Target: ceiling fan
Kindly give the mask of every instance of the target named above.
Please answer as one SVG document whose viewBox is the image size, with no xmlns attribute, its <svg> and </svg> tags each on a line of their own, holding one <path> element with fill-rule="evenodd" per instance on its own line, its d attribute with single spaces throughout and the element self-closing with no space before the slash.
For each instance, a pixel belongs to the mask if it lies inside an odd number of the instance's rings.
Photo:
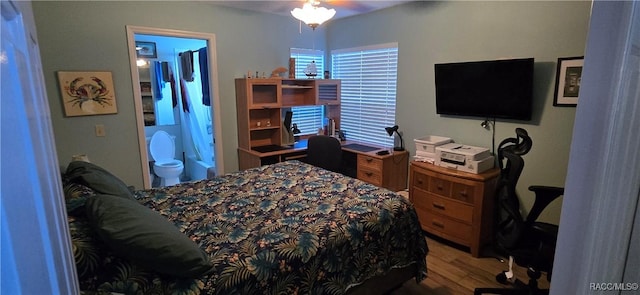
<svg viewBox="0 0 640 295">
<path fill-rule="evenodd" d="M 329 9 L 335 9 L 336 13 L 332 19 L 337 19 L 361 14 L 413 1 L 397 0 L 366 0 L 362 1 L 350 0 L 313 0 L 313 2 L 317 2 L 319 6 Z M 223 1 L 212 1 L 213 4 L 220 5 L 242 9 L 287 16 L 291 17 L 291 11 L 296 8 L 301 8 L 310 0 L 282 1 L 264 1 L 228 0 Z"/>
<path fill-rule="evenodd" d="M 320 1 L 316 0 L 308 0 L 303 4 L 302 8 L 295 8 L 291 11 L 291 15 L 297 19 L 303 22 L 309 26 L 314 30 L 318 26 L 330 19 L 336 14 L 336 10 L 332 8 L 328 9 L 324 7 L 320 6 Z"/>
<path fill-rule="evenodd" d="M 365 13 L 390 6 L 396 5 L 407 1 L 373 1 L 337 0 L 305 0 L 301 1 L 296 1 L 296 5 L 302 5 L 302 8 L 295 8 L 290 12 L 294 17 L 308 25 L 314 29 L 321 24 L 330 19 L 335 15 L 337 10 L 339 15 L 345 16 Z"/>
<path fill-rule="evenodd" d="M 380 8 L 388 6 L 391 4 L 398 4 L 398 1 L 365 1 L 343 0 L 326 0 L 318 2 L 325 3 L 329 6 L 338 8 L 347 9 L 355 12 L 356 14 L 369 12 Z"/>
</svg>

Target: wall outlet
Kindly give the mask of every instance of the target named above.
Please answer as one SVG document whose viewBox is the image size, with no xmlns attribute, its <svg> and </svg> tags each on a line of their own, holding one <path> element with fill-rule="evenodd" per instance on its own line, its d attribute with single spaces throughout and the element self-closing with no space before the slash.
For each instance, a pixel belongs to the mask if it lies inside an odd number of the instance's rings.
<svg viewBox="0 0 640 295">
<path fill-rule="evenodd" d="M 105 137 L 106 135 L 106 133 L 105 128 L 103 124 L 98 124 L 96 125 L 95 126 L 95 133 L 97 137 Z"/>
</svg>

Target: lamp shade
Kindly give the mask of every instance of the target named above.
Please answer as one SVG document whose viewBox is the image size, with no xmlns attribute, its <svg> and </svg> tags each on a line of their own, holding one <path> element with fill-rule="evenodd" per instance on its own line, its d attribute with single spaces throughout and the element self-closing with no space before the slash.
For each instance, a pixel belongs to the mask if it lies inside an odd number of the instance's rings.
<svg viewBox="0 0 640 295">
<path fill-rule="evenodd" d="M 394 132 L 397 134 L 400 140 L 400 146 L 398 147 L 394 147 L 394 150 L 397 151 L 403 151 L 404 149 L 403 139 L 401 135 L 398 131 L 399 128 L 398 125 L 394 125 L 393 127 L 385 127 L 385 129 L 389 136 L 392 136 Z"/>
<path fill-rule="evenodd" d="M 397 126 L 399 125 L 396 125 L 392 127 L 385 127 L 385 129 L 389 136 L 392 136 L 395 131 L 396 133 L 399 127 Z"/>
<path fill-rule="evenodd" d="M 334 16 L 336 12 L 335 9 L 329 9 L 322 7 L 315 6 L 310 3 L 305 3 L 302 8 L 296 8 L 291 11 L 292 16 L 308 25 L 314 29 L 318 26 L 330 19 Z"/>
</svg>

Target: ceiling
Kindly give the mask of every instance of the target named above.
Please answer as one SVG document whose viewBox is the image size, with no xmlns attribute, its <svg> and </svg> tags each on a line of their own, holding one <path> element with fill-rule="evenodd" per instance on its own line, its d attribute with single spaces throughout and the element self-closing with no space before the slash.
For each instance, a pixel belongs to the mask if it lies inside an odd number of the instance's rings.
<svg viewBox="0 0 640 295">
<path fill-rule="evenodd" d="M 362 14 L 389 7 L 412 1 L 387 1 L 375 0 L 363 1 L 341 0 L 320 0 L 320 6 L 325 7 L 329 9 L 334 8 L 336 11 L 335 19 Z M 290 12 L 295 8 L 301 8 L 306 1 L 302 0 L 293 0 L 285 1 L 281 0 L 255 1 L 228 0 L 226 1 L 215 1 L 216 4 L 241 9 L 273 14 L 291 16 Z"/>
</svg>

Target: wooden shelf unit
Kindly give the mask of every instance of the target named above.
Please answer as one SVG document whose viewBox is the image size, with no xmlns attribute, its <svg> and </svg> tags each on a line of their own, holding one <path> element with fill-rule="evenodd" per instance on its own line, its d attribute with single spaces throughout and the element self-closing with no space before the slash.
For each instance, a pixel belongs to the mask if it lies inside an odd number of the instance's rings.
<svg viewBox="0 0 640 295">
<path fill-rule="evenodd" d="M 468 173 L 421 162 L 411 161 L 409 172 L 409 198 L 414 205 L 423 230 L 440 237 L 458 244 L 469 247 L 472 256 L 478 257 L 483 246 L 492 240 L 494 213 L 494 199 L 495 189 L 500 171 L 497 167 L 480 174 Z"/>
<path fill-rule="evenodd" d="M 156 101 L 153 89 L 153 82 L 154 74 L 151 70 L 150 66 L 144 66 L 142 67 L 138 67 L 139 83 L 139 90 L 140 88 L 142 102 L 144 123 L 145 126 L 155 126 L 157 122 L 156 111 Z"/>
<path fill-rule="evenodd" d="M 282 80 L 282 90 L 283 106 L 293 106 L 312 105 L 316 105 L 315 100 L 316 80 Z"/>
<path fill-rule="evenodd" d="M 340 117 L 340 96 L 341 84 L 340 80 L 330 79 L 323 80 L 307 79 L 286 79 L 272 78 L 262 79 L 240 78 L 235 80 L 237 112 L 238 138 L 240 169 L 255 167 L 261 160 L 247 154 L 243 150 L 251 150 L 257 147 L 282 145 L 283 121 L 283 111 L 295 106 L 303 106 L 324 105 L 326 109 L 326 116 L 335 120 L 338 128 Z M 271 162 L 265 159 L 262 163 Z"/>
</svg>

